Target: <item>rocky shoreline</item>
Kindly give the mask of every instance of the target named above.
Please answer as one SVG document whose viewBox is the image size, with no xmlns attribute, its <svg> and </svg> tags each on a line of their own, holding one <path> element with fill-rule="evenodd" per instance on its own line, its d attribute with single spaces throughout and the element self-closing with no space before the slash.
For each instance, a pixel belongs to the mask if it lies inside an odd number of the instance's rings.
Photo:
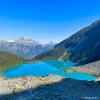
<svg viewBox="0 0 100 100">
<path fill-rule="evenodd" d="M 40 86 L 38 85 L 50 84 L 60 81 L 62 78 L 63 80 L 63 77 L 51 75 L 50 75 L 46 77 L 39 77 L 29 76 L 25 77 L 13 78 L 9 79 L 2 77 L 0 79 L 0 95 L 5 94 L 13 93 L 14 92 L 18 92 L 22 90 L 25 90 L 30 88 Z"/>
<path fill-rule="evenodd" d="M 97 81 L 82 81 L 71 79 L 65 78 L 61 76 L 53 75 L 47 75 L 49 76 L 41 77 L 35 77 L 31 76 L 15 78 L 11 79 L 7 79 L 3 77 L 0 77 L 0 100 L 85 100 L 86 96 L 88 98 L 95 98 L 95 100 L 100 100 L 100 81 L 96 80 Z"/>
<path fill-rule="evenodd" d="M 64 70 L 64 72 L 68 73 L 73 72 L 80 72 L 90 74 L 95 76 L 99 78 L 96 79 L 99 79 L 100 75 L 100 61 L 98 61 L 88 64 L 76 67 L 72 67 L 74 68 L 68 70 Z"/>
<path fill-rule="evenodd" d="M 77 68 L 79 71 L 84 72 L 89 74 L 94 75 L 98 77 L 100 77 L 100 60 L 89 64 L 84 65 Z"/>
</svg>

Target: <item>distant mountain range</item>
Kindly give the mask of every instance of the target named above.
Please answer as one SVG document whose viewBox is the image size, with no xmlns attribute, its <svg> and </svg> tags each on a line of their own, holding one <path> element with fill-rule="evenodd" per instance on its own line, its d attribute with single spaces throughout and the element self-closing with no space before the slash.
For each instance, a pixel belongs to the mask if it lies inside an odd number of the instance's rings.
<svg viewBox="0 0 100 100">
<path fill-rule="evenodd" d="M 55 44 L 56 43 L 50 42 L 44 45 L 32 40 L 33 39 L 25 39 L 22 37 L 18 39 L 13 41 L 1 40 L 0 41 L 0 51 L 5 51 L 10 52 L 17 55 L 27 59 L 30 59 L 37 55 L 47 51 L 53 48 Z"/>
<path fill-rule="evenodd" d="M 34 60 L 32 61 L 37 60 L 35 61 L 40 60 L 48 60 L 52 59 L 53 61 L 53 59 L 66 60 L 70 60 L 80 65 L 83 64 L 89 63 L 95 61 L 100 60 L 100 20 L 97 21 L 93 23 L 89 26 L 84 28 L 68 38 L 64 40 L 60 43 L 58 44 L 52 49 L 44 53 L 39 55 L 32 59 Z"/>
</svg>

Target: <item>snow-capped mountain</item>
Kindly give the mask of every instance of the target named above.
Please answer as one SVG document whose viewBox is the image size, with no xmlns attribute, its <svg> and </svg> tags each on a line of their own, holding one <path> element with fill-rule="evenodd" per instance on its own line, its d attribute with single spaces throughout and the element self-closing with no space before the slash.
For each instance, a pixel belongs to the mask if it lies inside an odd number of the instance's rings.
<svg viewBox="0 0 100 100">
<path fill-rule="evenodd" d="M 52 41 L 49 42 L 42 45 L 44 47 L 49 47 L 50 49 L 54 47 L 57 43 L 56 43 Z"/>
<path fill-rule="evenodd" d="M 33 39 L 25 39 L 22 37 L 20 38 L 19 38 L 16 40 L 15 41 L 16 43 L 21 44 L 28 45 L 32 45 L 36 46 L 37 45 L 41 45 L 41 44 L 37 42 L 32 40 Z"/>
<path fill-rule="evenodd" d="M 31 39 L 26 39 L 22 37 L 20 38 L 19 38 L 15 40 L 11 41 L 13 40 L 8 41 L 10 40 L 0 40 L 0 51 L 8 51 L 17 55 L 25 58 L 30 59 L 37 55 L 47 51 L 54 47 L 54 44 L 53 43 L 49 45 L 49 44 L 44 45 L 37 42 Z"/>
</svg>

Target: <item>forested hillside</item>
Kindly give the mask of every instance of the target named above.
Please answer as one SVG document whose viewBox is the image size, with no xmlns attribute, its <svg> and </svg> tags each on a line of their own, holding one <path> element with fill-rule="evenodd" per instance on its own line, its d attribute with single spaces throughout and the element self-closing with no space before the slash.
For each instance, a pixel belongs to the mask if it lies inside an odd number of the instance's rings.
<svg viewBox="0 0 100 100">
<path fill-rule="evenodd" d="M 15 66 L 16 66 L 22 63 L 23 62 L 21 58 L 16 56 L 17 55 L 14 55 L 10 53 L 1 51 L 0 54 L 0 71 L 1 71 L 8 68 L 8 67 Z"/>
</svg>

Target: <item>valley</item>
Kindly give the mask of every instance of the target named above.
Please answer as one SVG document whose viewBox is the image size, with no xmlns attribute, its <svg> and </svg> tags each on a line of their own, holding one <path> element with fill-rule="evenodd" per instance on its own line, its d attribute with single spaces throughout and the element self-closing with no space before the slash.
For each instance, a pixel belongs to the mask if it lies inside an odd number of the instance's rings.
<svg viewBox="0 0 100 100">
<path fill-rule="evenodd" d="M 14 78 L 28 76 L 34 76 L 39 77 L 46 76 L 50 74 L 62 76 L 66 78 L 70 78 L 78 80 L 84 80 L 89 81 L 96 80 L 96 77 L 91 74 L 92 75 L 80 72 L 79 74 L 79 71 L 67 73 L 64 72 L 66 68 L 68 70 L 74 69 L 71 67 L 76 65 L 75 64 L 69 61 L 65 62 L 63 61 L 59 61 L 51 60 L 53 61 L 42 62 L 34 63 L 26 64 L 22 64 L 16 67 L 12 67 L 6 70 L 1 73 L 3 77 L 10 78 Z"/>
<path fill-rule="evenodd" d="M 56 99 L 67 100 L 65 99 L 72 100 L 84 99 L 86 95 L 88 98 L 89 96 L 95 98 L 99 100 L 100 96 L 99 92 L 100 90 L 100 51 L 99 53 L 100 47 L 100 21 L 97 21 L 95 22 L 89 26 L 81 30 L 70 37 L 61 42 L 56 45 L 51 45 L 48 49 L 48 46 L 41 46 L 36 42 L 35 41 L 34 47 L 35 49 L 33 49 L 33 40 L 21 38 L 15 42 L 10 42 L 0 41 L 0 53 L 0 89 L 1 87 L 0 94 L 0 100 L 6 100 L 4 99 L 11 100 L 26 100 L 30 99 L 35 100 L 49 100 Z M 41 53 L 38 51 L 41 51 L 40 46 L 44 49 Z M 36 53 L 33 51 L 36 49 Z M 34 57 L 34 53 L 37 54 Z M 52 91 L 56 92 L 54 93 L 50 92 Z M 31 49 L 29 48 L 32 47 Z M 90 92 L 93 91 L 92 93 Z"/>
<path fill-rule="evenodd" d="M 39 54 L 33 58 L 31 59 L 30 60 L 29 54 L 32 50 L 32 52 L 35 50 L 33 48 L 29 49 L 31 47 L 34 45 L 34 47 L 36 47 L 40 45 L 39 43 L 34 41 L 30 39 L 28 39 L 20 38 L 13 42 L 9 42 L 3 41 L 0 42 L 2 45 L 0 45 L 0 49 L 2 50 L 5 51 L 4 48 L 6 49 L 6 52 L 3 53 L 5 55 L 2 55 L 2 51 L 1 52 L 1 60 L 0 64 L 1 68 L 1 71 L 8 68 L 13 66 L 14 67 L 19 65 L 22 64 L 30 62 L 31 63 L 27 66 L 30 66 L 32 62 L 41 62 L 43 61 L 49 64 L 49 65 L 57 67 L 57 65 L 55 61 L 59 60 L 58 61 L 58 62 L 65 61 L 65 62 L 70 61 L 74 63 L 75 63 L 74 69 L 71 65 L 72 68 L 69 70 L 64 69 L 63 72 L 67 72 L 65 73 L 72 72 L 81 72 L 93 75 L 98 76 L 100 75 L 99 68 L 99 60 L 97 63 L 96 61 L 100 59 L 99 53 L 100 45 L 100 33 L 99 35 L 100 29 L 100 20 L 97 21 L 96 21 L 89 26 L 79 31 L 73 35 L 69 37 L 70 38 L 64 40 L 53 47 L 53 43 L 50 44 L 48 44 L 52 46 L 48 48 L 51 49 L 45 52 L 46 53 Z M 27 48 L 28 46 L 29 51 L 30 52 L 26 54 L 29 56 L 25 57 L 22 57 L 23 53 L 19 54 L 21 53 L 16 54 L 17 52 L 16 53 L 13 53 L 17 50 L 23 52 L 23 51 L 21 48 L 25 49 L 24 52 L 28 51 L 27 50 L 26 46 Z M 14 46 L 18 46 L 15 48 L 17 48 L 16 50 L 12 50 L 12 54 L 14 57 L 13 56 L 11 57 L 9 56 L 11 53 L 5 53 L 10 50 L 16 47 Z M 58 63 L 58 64 L 60 68 L 62 67 L 63 69 L 65 65 L 66 66 L 68 66 L 67 63 L 64 65 L 64 63 L 60 66 L 60 63 Z M 39 48 L 35 51 L 39 53 L 38 50 L 42 50 Z M 11 60 L 14 58 L 15 57 L 15 62 Z M 46 47 L 44 46 L 43 50 L 48 50 L 44 48 Z M 94 63 L 92 65 L 92 62 L 96 62 Z M 8 47 L 11 49 L 7 49 Z M 49 73 L 47 74 L 51 74 L 53 73 Z M 17 56 L 20 55 L 19 57 Z M 5 48 L 6 46 L 7 48 Z M 76 65 L 77 67 L 75 67 Z M 86 47 L 88 48 L 85 48 Z M 52 62 L 53 60 L 53 63 Z M 91 64 L 88 64 L 89 63 Z M 85 66 L 87 67 L 84 67 Z"/>
<path fill-rule="evenodd" d="M 0 100 L 100 100 L 100 0 L 0 0 Z"/>
</svg>

